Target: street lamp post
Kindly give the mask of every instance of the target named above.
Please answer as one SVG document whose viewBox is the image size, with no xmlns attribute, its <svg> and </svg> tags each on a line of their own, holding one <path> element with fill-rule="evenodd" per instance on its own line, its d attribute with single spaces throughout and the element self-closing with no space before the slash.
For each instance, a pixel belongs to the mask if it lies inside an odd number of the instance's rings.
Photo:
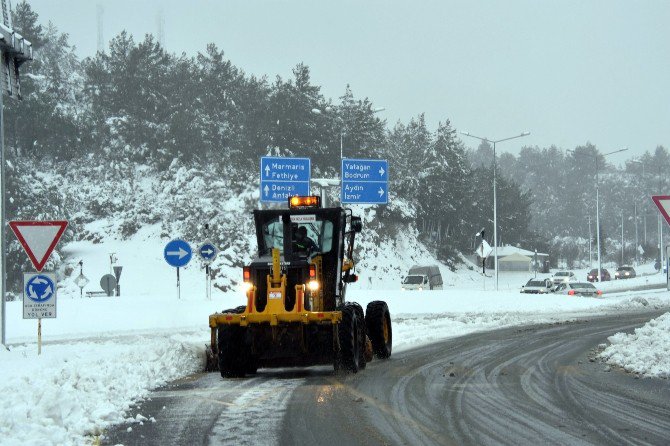
<svg viewBox="0 0 670 446">
<path fill-rule="evenodd" d="M 530 132 L 524 132 L 518 135 L 506 138 L 495 140 L 489 140 L 488 138 L 476 136 L 468 132 L 461 132 L 462 134 L 479 140 L 483 142 L 493 143 L 493 193 L 494 229 L 494 256 L 495 278 L 495 290 L 498 291 L 499 278 L 499 274 L 497 249 L 498 245 L 497 234 L 497 202 L 496 179 L 496 144 L 505 141 L 530 135 Z"/>
<path fill-rule="evenodd" d="M 11 9 L 3 0 L 0 12 L 0 23 L 4 24 L 0 28 L 0 69 L 4 70 L 7 78 L 0 89 L 0 258 L 0 343 L 6 347 L 6 287 L 7 269 L 6 265 L 7 251 L 6 228 L 6 174 L 5 169 L 6 165 L 4 141 L 4 107 L 3 103 L 5 95 L 17 99 L 21 99 L 21 93 L 19 79 L 19 69 L 22 64 L 33 59 L 33 51 L 32 44 L 13 29 L 11 14 Z"/>
<path fill-rule="evenodd" d="M 342 128 L 340 130 L 340 159 L 343 159 L 343 143 L 344 127 L 344 123 L 342 117 L 338 115 L 337 117 L 342 124 Z M 329 113 L 333 110 L 331 106 L 326 106 L 323 111 L 317 108 L 313 108 L 311 111 L 313 114 L 320 115 L 324 113 L 324 112 Z M 387 109 L 384 107 L 378 107 L 371 110 L 373 114 L 381 112 Z"/>
<path fill-rule="evenodd" d="M 658 241 L 659 253 L 658 258 L 662 266 L 663 264 L 663 258 L 664 254 L 663 249 L 663 226 L 660 213 L 657 217 L 657 225 Z M 658 166 L 659 174 L 659 186 L 658 193 L 661 194 L 662 192 L 662 166 L 660 165 Z M 640 160 L 631 160 L 630 162 L 642 165 L 643 175 L 643 181 L 645 177 L 645 163 Z M 644 237 L 645 244 L 647 243 L 646 226 L 646 211 L 643 215 Z M 636 257 L 637 255 L 637 245 L 636 247 Z"/>
<path fill-rule="evenodd" d="M 621 263 L 623 266 L 624 262 L 624 254 L 623 235 L 623 212 L 621 212 Z"/>
<path fill-rule="evenodd" d="M 635 245 L 634 249 L 635 253 L 635 266 L 639 265 L 638 252 L 638 223 L 637 210 L 637 206 L 635 202 L 634 203 L 634 209 L 635 231 Z"/>
<path fill-rule="evenodd" d="M 326 187 L 333 186 L 340 186 L 341 182 L 339 178 L 316 178 L 311 180 L 320 187 L 322 206 L 327 207 L 327 202 Z M 340 160 L 343 160 L 343 146 L 344 124 L 342 117 L 338 115 L 337 117 L 340 121 L 342 125 L 340 132 Z M 329 113 L 333 111 L 333 107 L 326 106 L 323 111 L 318 108 L 312 108 L 311 112 L 316 115 L 320 115 L 324 113 Z M 386 107 L 379 107 L 371 110 L 373 114 L 386 110 Z"/>
<path fill-rule="evenodd" d="M 637 208 L 637 204 L 635 200 L 634 204 L 635 224 L 635 237 L 636 241 L 635 246 L 635 256 L 636 264 L 639 264 L 638 253 L 638 225 Z M 644 188 L 645 174 L 645 163 L 640 160 L 633 159 L 629 162 L 639 164 L 642 166 L 642 174 L 643 186 Z M 646 245 L 647 241 L 646 222 L 646 213 L 643 209 L 644 243 Z"/>
<path fill-rule="evenodd" d="M 593 268 L 592 267 L 592 238 L 591 221 L 591 217 L 589 214 L 588 219 L 588 224 L 589 230 L 588 228 L 589 250 L 589 269 Z"/>
<path fill-rule="evenodd" d="M 598 276 L 597 280 L 602 282 L 602 262 L 601 255 L 600 232 L 599 209 L 599 182 L 598 159 L 598 155 L 597 152 L 594 156 L 595 160 L 596 174 L 596 223 L 597 245 L 598 271 Z M 626 151 L 628 150 L 628 148 L 624 148 L 601 155 L 604 157 L 614 154 Z M 569 150 L 567 151 L 575 154 L 575 150 Z"/>
</svg>

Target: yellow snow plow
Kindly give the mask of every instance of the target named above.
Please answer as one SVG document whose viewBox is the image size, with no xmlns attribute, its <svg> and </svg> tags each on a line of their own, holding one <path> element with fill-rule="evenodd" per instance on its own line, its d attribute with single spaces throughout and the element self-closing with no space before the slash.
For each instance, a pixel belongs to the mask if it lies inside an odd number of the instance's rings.
<svg viewBox="0 0 670 446">
<path fill-rule="evenodd" d="M 369 302 L 365 312 L 359 304 L 345 301 L 346 287 L 357 279 L 353 257 L 355 236 L 362 228 L 362 220 L 343 207 L 321 208 L 318 196 L 299 197 L 290 197 L 288 209 L 256 210 L 254 215 L 259 255 L 242 271 L 246 291 L 246 305 L 210 315 L 211 345 L 208 349 L 207 370 L 219 370 L 223 377 L 239 377 L 256 372 L 259 367 L 284 367 L 332 364 L 335 369 L 357 373 L 374 357 L 390 358 L 392 346 L 391 320 L 387 304 L 382 301 Z"/>
</svg>

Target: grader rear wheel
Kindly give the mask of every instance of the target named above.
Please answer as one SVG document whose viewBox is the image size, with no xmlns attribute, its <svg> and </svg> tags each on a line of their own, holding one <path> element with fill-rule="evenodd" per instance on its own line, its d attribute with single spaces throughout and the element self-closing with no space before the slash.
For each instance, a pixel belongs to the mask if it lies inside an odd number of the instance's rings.
<svg viewBox="0 0 670 446">
<path fill-rule="evenodd" d="M 361 305 L 355 302 L 348 303 L 353 306 L 356 311 L 358 322 L 358 330 L 359 350 L 360 354 L 359 363 L 359 367 L 361 370 L 365 369 L 367 364 L 372 358 L 366 359 L 366 339 L 367 341 L 364 313 L 364 311 Z"/>
</svg>

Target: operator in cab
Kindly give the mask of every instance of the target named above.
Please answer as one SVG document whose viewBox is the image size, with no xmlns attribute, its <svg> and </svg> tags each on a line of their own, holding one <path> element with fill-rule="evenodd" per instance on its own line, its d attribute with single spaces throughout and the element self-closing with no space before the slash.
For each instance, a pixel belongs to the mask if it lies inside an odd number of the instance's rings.
<svg viewBox="0 0 670 446">
<path fill-rule="evenodd" d="M 305 253 L 308 255 L 319 250 L 317 245 L 311 238 L 307 236 L 307 230 L 305 226 L 299 226 L 295 232 L 294 241 L 294 251 L 299 252 Z"/>
</svg>

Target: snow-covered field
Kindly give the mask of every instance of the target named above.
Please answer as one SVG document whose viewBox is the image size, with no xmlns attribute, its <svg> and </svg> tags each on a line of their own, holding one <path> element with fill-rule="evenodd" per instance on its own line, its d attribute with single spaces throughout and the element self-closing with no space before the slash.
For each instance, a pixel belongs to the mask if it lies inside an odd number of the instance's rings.
<svg viewBox="0 0 670 446">
<path fill-rule="evenodd" d="M 162 252 L 167 239 L 161 236 L 160 225 L 146 226 L 126 241 L 112 237 L 103 220 L 87 226 L 88 231 L 107 234 L 98 244 L 88 241 L 73 242 L 64 247 L 65 260 L 59 272 L 58 318 L 42 320 L 43 355 L 37 356 L 36 337 L 37 325 L 35 320 L 22 320 L 21 301 L 7 303 L 7 335 L 12 351 L 0 351 L 0 390 L 4 404 L 0 405 L 0 445 L 85 444 L 87 435 L 97 435 L 108 425 L 126 421 L 131 406 L 146 396 L 150 390 L 174 379 L 202 370 L 204 365 L 204 349 L 209 340 L 208 314 L 244 304 L 241 292 L 223 292 L 214 288 L 211 301 L 205 298 L 205 275 L 201 264 L 195 260 L 180 271 L 182 298 L 177 298 L 176 271 L 165 263 Z M 580 315 L 632 310 L 653 306 L 669 306 L 668 292 L 612 293 L 617 288 L 665 282 L 661 274 L 602 284 L 605 296 L 597 299 L 550 295 L 523 295 L 518 289 L 531 277 L 532 273 L 500 273 L 500 292 L 494 292 L 494 277 L 485 277 L 466 266 L 454 272 L 442 266 L 445 289 L 441 291 L 404 292 L 399 290 L 401 277 L 411 265 L 436 263 L 426 248 L 409 237 L 399 235 L 390 247 L 389 240 L 362 239 L 366 252 L 374 252 L 361 265 L 361 280 L 349 289 L 347 298 L 365 305 L 372 300 L 387 300 L 393 318 L 394 348 L 396 352 L 438 340 L 478 331 L 513 325 L 570 320 Z M 84 274 L 92 280 L 83 292 L 99 290 L 99 277 L 110 272 L 110 252 L 119 259 L 113 266 L 123 265 L 120 297 L 81 298 L 73 279 L 79 274 L 78 261 L 84 261 Z M 235 284 L 241 276 L 241 268 L 232 267 L 228 261 L 217 263 L 222 284 Z M 149 422 L 160 414 L 143 414 L 135 422 Z"/>
<path fill-rule="evenodd" d="M 651 377 L 670 378 L 670 312 L 650 321 L 630 334 L 624 333 L 618 333 L 608 338 L 610 344 L 599 356 L 609 364 L 622 367 L 627 371 Z"/>
</svg>

